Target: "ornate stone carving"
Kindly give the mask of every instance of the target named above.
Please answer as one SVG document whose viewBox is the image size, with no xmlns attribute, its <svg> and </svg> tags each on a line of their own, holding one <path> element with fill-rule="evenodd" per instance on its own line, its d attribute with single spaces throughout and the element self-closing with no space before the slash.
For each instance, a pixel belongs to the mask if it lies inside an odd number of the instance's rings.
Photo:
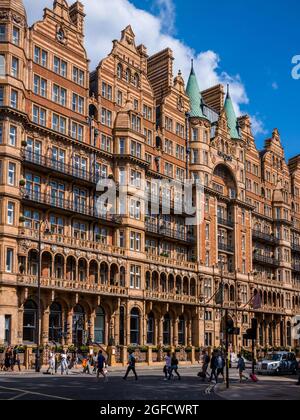
<svg viewBox="0 0 300 420">
<path fill-rule="evenodd" d="M 51 251 L 54 253 L 56 253 L 58 248 L 57 247 L 56 245 L 52 245 L 51 247 Z"/>
<path fill-rule="evenodd" d="M 8 20 L 9 18 L 9 12 L 7 11 L 1 11 L 0 14 L 0 20 Z"/>
<path fill-rule="evenodd" d="M 82 254 L 80 250 L 76 250 L 75 256 L 76 255 L 78 257 L 80 257 Z"/>
<path fill-rule="evenodd" d="M 68 256 L 70 253 L 71 252 L 69 248 L 64 248 L 64 251 L 63 251 L 66 256 Z"/>
</svg>

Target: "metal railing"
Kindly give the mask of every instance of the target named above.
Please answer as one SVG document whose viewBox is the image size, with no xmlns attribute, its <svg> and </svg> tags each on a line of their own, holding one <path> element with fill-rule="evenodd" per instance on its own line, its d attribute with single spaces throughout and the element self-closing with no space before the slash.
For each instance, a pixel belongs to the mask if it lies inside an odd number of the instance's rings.
<svg viewBox="0 0 300 420">
<path fill-rule="evenodd" d="M 265 233 L 257 230 L 253 230 L 252 233 L 253 238 L 255 239 L 259 239 L 264 241 L 270 243 L 274 244 L 279 242 L 280 239 L 270 234 Z"/>
<path fill-rule="evenodd" d="M 218 242 L 218 247 L 219 251 L 223 251 L 229 253 L 234 253 L 234 248 L 233 246 L 226 243 L 220 242 Z"/>
<path fill-rule="evenodd" d="M 234 227 L 234 222 L 231 220 L 227 218 L 224 218 L 218 217 L 218 224 L 232 228 Z"/>
</svg>

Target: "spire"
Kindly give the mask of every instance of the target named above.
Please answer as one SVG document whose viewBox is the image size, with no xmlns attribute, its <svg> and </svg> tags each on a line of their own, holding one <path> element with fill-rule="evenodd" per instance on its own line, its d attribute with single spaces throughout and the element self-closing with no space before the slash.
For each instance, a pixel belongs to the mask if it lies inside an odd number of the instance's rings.
<svg viewBox="0 0 300 420">
<path fill-rule="evenodd" d="M 186 94 L 187 94 L 190 100 L 190 105 L 191 107 L 190 112 L 190 116 L 192 117 L 205 118 L 204 113 L 203 115 L 201 104 L 202 106 L 202 98 L 199 87 L 196 75 L 194 69 L 194 62 L 192 58 L 191 63 L 191 71 L 186 90 Z"/>
<path fill-rule="evenodd" d="M 227 119 L 228 126 L 230 131 L 231 138 L 235 139 L 239 139 L 240 137 L 238 129 L 237 119 L 230 93 L 229 83 L 227 86 L 227 94 L 224 107 Z"/>
</svg>

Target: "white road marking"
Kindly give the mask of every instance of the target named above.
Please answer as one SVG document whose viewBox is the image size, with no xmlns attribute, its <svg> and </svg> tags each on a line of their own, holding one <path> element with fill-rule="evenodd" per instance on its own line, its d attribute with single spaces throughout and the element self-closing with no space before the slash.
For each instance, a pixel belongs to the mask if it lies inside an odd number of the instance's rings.
<svg viewBox="0 0 300 420">
<path fill-rule="evenodd" d="M 25 393 L 22 393 L 18 395 L 11 398 L 8 399 L 10 400 L 15 400 L 20 398 L 26 395 L 28 395 L 28 392 L 23 392 Z"/>
<path fill-rule="evenodd" d="M 28 391 L 28 390 L 12 388 L 0 386 L 0 389 L 17 392 L 34 395 L 56 399 L 63 400 L 67 400 L 71 401 L 73 399 L 58 396 L 45 394 L 32 391 Z"/>
</svg>

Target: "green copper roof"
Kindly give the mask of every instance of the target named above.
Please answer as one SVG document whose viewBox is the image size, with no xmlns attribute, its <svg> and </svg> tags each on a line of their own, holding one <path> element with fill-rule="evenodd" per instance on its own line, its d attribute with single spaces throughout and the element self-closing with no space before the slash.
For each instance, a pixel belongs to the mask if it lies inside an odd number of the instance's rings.
<svg viewBox="0 0 300 420">
<path fill-rule="evenodd" d="M 230 132 L 231 138 L 235 139 L 239 139 L 240 137 L 238 130 L 237 118 L 234 109 L 232 101 L 229 90 L 229 86 L 228 84 L 228 89 L 227 96 L 226 98 L 224 107 L 227 118 L 228 125 Z"/>
<path fill-rule="evenodd" d="M 189 96 L 191 107 L 190 112 L 190 116 L 193 117 L 205 118 L 204 114 L 203 114 L 201 105 L 202 103 L 202 98 L 199 87 L 197 79 L 192 62 L 192 67 L 191 71 L 186 90 L 187 95 Z"/>
</svg>

